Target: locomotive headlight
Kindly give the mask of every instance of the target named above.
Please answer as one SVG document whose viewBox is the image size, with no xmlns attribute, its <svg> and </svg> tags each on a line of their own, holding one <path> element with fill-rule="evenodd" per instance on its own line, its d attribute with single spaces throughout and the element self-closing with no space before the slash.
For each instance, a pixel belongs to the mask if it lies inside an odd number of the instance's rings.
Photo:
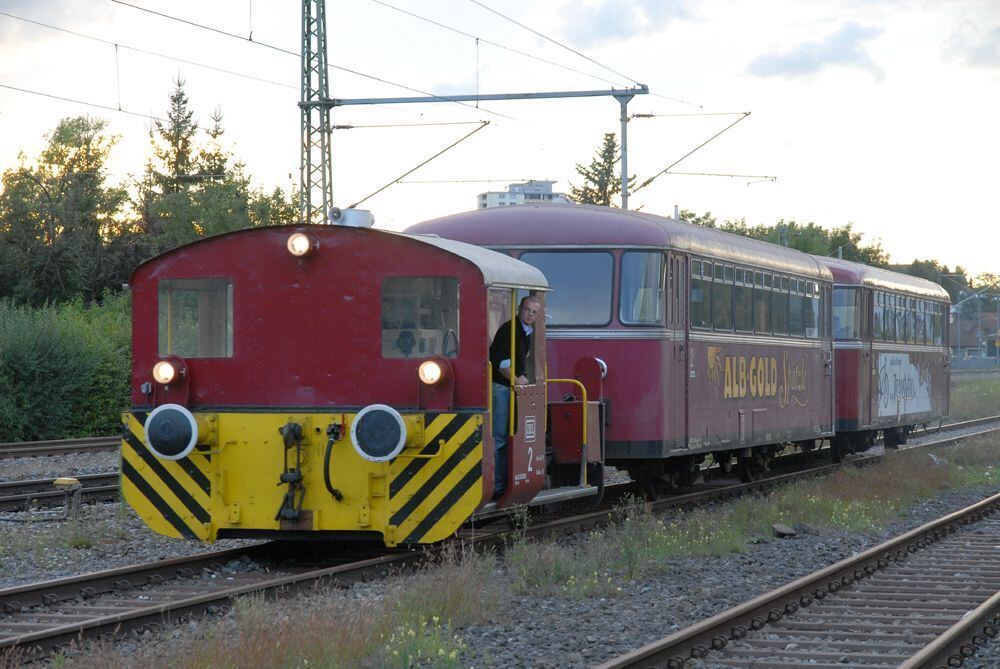
<svg viewBox="0 0 1000 669">
<path fill-rule="evenodd" d="M 289 236 L 286 245 L 288 250 L 293 256 L 300 257 L 304 257 L 308 255 L 318 246 L 318 242 L 314 241 L 309 235 L 301 232 L 295 232 Z"/>
<path fill-rule="evenodd" d="M 418 375 L 421 381 L 429 386 L 439 382 L 443 375 L 443 371 L 441 366 L 436 360 L 426 360 L 418 367 Z"/>
<path fill-rule="evenodd" d="M 171 383 L 177 376 L 177 371 L 173 364 L 165 360 L 161 360 L 154 365 L 152 373 L 154 379 L 160 384 L 167 385 Z"/>
</svg>

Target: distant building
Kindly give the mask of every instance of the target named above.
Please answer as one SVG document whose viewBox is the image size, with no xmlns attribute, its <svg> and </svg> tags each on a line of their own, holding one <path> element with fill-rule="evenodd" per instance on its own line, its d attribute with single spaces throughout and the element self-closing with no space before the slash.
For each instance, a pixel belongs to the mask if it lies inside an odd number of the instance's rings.
<svg viewBox="0 0 1000 669">
<path fill-rule="evenodd" d="M 540 202 L 549 202 L 568 203 L 572 201 L 563 193 L 554 193 L 551 188 L 556 181 L 538 180 L 530 180 L 524 183 L 509 184 L 506 191 L 492 191 L 478 194 L 478 208 L 488 208 Z"/>
</svg>

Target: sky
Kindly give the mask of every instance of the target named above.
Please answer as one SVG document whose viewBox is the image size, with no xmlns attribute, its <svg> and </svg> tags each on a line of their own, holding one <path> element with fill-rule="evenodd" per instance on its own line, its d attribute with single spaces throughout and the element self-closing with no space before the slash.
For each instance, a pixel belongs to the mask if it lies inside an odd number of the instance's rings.
<svg viewBox="0 0 1000 669">
<path fill-rule="evenodd" d="M 771 225 L 781 219 L 832 227 L 852 223 L 868 243 L 880 242 L 895 263 L 932 258 L 970 272 L 1000 271 L 997 199 L 1000 147 L 1000 3 L 995 0 L 775 0 L 764 3 L 730 0 L 326 0 L 332 98 L 383 98 L 421 94 L 456 94 L 619 89 L 645 83 L 651 92 L 631 98 L 629 114 L 654 114 L 629 121 L 629 171 L 641 182 L 655 175 L 749 111 L 750 115 L 672 168 L 672 172 L 750 175 L 737 177 L 664 174 L 630 198 L 630 208 L 670 215 L 675 208 Z M 299 183 L 301 3 L 284 0 L 0 0 L 0 171 L 37 156 L 60 119 L 85 114 L 105 119 L 118 140 L 109 169 L 111 180 L 125 182 L 141 173 L 150 153 L 151 116 L 164 118 L 175 79 L 182 78 L 197 120 L 207 128 L 216 109 L 224 116 L 224 144 L 245 166 L 254 184 L 269 190 Z M 613 97 L 573 99 L 339 107 L 331 113 L 335 125 L 401 126 L 336 130 L 333 136 L 334 203 L 344 207 L 359 201 L 472 131 L 480 120 L 490 124 L 400 182 L 363 202 L 380 227 L 399 230 L 419 221 L 476 207 L 476 194 L 525 179 L 551 179 L 563 193 L 581 182 L 574 165 L 589 163 L 605 132 L 619 132 L 619 105 Z"/>
</svg>

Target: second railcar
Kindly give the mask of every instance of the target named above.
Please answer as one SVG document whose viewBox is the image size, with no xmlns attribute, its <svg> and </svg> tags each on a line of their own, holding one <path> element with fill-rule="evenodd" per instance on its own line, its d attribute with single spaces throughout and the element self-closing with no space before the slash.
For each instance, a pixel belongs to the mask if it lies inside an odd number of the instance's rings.
<svg viewBox="0 0 1000 669">
<path fill-rule="evenodd" d="M 901 444 L 915 425 L 939 420 L 948 415 L 950 406 L 950 370 L 947 334 L 949 295 L 941 286 L 927 280 L 839 259 L 818 258 L 833 273 L 833 324 L 837 388 L 836 436 L 831 443 L 833 459 L 838 460 L 848 453 L 867 449 L 881 432 L 886 448 L 894 448 Z"/>
</svg>

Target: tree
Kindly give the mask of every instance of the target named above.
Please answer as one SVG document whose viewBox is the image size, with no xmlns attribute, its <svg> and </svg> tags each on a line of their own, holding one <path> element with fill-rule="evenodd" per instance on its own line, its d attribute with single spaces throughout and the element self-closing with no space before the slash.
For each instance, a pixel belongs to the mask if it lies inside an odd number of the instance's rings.
<svg viewBox="0 0 1000 669">
<path fill-rule="evenodd" d="M 106 288 L 119 284 L 127 274 L 116 256 L 120 249 L 108 244 L 110 239 L 120 234 L 120 210 L 127 197 L 123 188 L 106 185 L 105 165 L 117 138 L 106 134 L 106 121 L 85 116 L 62 119 L 48 138 L 48 143 L 33 167 L 22 154 L 18 167 L 6 171 L 2 176 L 3 191 L 0 195 L 0 233 L 3 250 L 0 254 L 0 296 L 11 296 L 17 301 L 38 305 L 48 301 L 63 301 L 79 296 L 90 303 L 98 300 Z"/>
<path fill-rule="evenodd" d="M 887 266 L 889 257 L 878 242 L 868 246 L 861 245 L 862 234 L 853 231 L 853 224 L 848 224 L 828 230 L 811 222 L 805 225 L 781 219 L 773 226 L 761 224 L 753 226 L 748 225 L 745 219 L 724 220 L 721 224 L 708 212 L 699 216 L 688 210 L 683 210 L 679 213 L 682 219 L 692 223 L 759 240 L 790 247 L 804 252 L 822 256 L 834 256 L 874 266 Z"/>
<path fill-rule="evenodd" d="M 570 199 L 581 204 L 592 204 L 606 206 L 616 206 L 613 201 L 616 196 L 621 194 L 621 179 L 617 167 L 620 160 L 620 151 L 615 133 L 605 133 L 600 147 L 597 151 L 590 165 L 586 167 L 580 164 L 576 164 L 576 171 L 584 180 L 581 186 L 571 186 Z M 627 179 L 630 194 L 633 186 L 634 175 Z"/>
</svg>

